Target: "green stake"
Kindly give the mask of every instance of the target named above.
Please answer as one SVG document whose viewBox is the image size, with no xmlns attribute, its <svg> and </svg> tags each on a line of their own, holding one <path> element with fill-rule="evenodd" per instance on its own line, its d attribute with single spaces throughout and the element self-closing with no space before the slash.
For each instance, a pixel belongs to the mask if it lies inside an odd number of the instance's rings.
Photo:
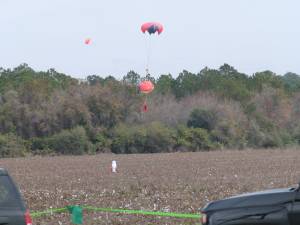
<svg viewBox="0 0 300 225">
<path fill-rule="evenodd" d="M 71 219 L 73 224 L 79 224 L 79 225 L 83 223 L 83 221 L 82 208 L 79 206 L 69 206 L 67 207 L 69 211 L 71 214 Z"/>
</svg>

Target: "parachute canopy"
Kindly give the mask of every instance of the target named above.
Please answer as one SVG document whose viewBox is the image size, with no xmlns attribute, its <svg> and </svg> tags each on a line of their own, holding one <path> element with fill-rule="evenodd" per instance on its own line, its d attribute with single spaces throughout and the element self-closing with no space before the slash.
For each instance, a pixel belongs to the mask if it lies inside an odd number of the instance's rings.
<svg viewBox="0 0 300 225">
<path fill-rule="evenodd" d="M 91 43 L 91 39 L 90 38 L 86 38 L 84 42 L 86 45 L 90 44 Z"/>
<path fill-rule="evenodd" d="M 141 93 L 145 93 L 146 94 L 150 93 L 154 90 L 154 86 L 152 82 L 150 81 L 144 81 L 139 84 L 139 89 Z"/>
<path fill-rule="evenodd" d="M 141 30 L 144 34 L 147 31 L 150 35 L 153 34 L 155 34 L 157 32 L 159 35 L 163 30 L 163 25 L 159 23 L 155 22 L 146 22 L 148 23 L 144 23 L 141 27 Z"/>
</svg>

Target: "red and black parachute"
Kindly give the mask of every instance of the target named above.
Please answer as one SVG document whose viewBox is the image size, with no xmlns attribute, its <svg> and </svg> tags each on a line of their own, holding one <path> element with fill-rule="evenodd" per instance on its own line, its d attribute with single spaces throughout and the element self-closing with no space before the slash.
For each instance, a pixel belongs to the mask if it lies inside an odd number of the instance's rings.
<svg viewBox="0 0 300 225">
<path fill-rule="evenodd" d="M 85 44 L 88 45 L 91 43 L 91 38 L 86 38 L 84 41 Z"/>
<path fill-rule="evenodd" d="M 163 25 L 157 22 L 146 22 L 148 23 L 144 23 L 141 27 L 141 31 L 144 33 L 148 32 L 150 35 L 153 34 L 157 33 L 158 35 L 163 32 Z"/>
</svg>

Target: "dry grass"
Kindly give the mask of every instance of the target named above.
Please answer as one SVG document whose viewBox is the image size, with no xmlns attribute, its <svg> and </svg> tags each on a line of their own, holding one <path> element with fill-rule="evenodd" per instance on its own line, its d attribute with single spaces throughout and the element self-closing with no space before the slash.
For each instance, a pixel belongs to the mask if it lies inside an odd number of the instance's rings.
<svg viewBox="0 0 300 225">
<path fill-rule="evenodd" d="M 6 167 L 19 185 L 31 211 L 42 210 L 51 207 L 61 207 L 71 204 L 78 204 L 102 207 L 167 211 L 193 213 L 198 213 L 200 208 L 209 201 L 245 192 L 295 185 L 300 179 L 300 170 L 296 167 L 300 166 L 300 157 L 299 150 L 249 150 L 247 151 L 233 151 L 190 153 L 157 154 L 139 155 L 118 155 L 106 154 L 94 156 L 66 157 L 39 157 L 15 159 L 0 159 L 0 167 Z M 84 224 L 195 224 L 195 221 L 145 216 L 99 213 L 89 213 L 84 215 Z M 34 221 L 35 224 L 70 224 L 68 214 L 60 214 L 49 217 L 43 217 Z M 118 161 L 119 174 L 110 174 L 110 164 L 113 159 Z"/>
</svg>

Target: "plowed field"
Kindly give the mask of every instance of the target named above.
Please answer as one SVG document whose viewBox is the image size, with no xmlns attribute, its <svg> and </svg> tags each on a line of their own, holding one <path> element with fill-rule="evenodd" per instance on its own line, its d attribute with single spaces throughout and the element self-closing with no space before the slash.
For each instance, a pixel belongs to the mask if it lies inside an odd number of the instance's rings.
<svg viewBox="0 0 300 225">
<path fill-rule="evenodd" d="M 97 207 L 106 207 L 171 212 L 198 213 L 201 207 L 210 201 L 237 194 L 265 189 L 293 186 L 300 181 L 300 150 L 248 150 L 246 151 L 223 151 L 192 153 L 121 155 L 106 154 L 91 156 L 38 157 L 11 159 L 0 159 L 0 166 L 8 169 L 10 173 L 18 184 L 31 211 L 40 211 L 51 207 L 56 208 L 74 204 L 89 205 Z M 142 216 L 107 213 L 90 213 L 84 213 L 84 224 L 126 224 L 130 225 L 137 224 L 196 224 L 197 221 L 148 216 Z M 64 213 L 35 219 L 33 224 L 71 224 L 69 214 Z M 114 174 L 110 172 L 111 160 L 116 160 L 118 164 L 118 173 Z"/>
</svg>

